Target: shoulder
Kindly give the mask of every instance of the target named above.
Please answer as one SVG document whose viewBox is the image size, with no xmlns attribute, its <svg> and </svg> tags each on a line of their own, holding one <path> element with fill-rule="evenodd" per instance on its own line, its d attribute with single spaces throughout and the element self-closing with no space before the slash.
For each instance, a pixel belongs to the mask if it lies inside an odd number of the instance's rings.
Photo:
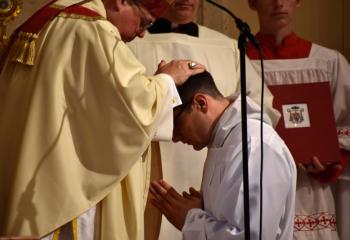
<svg viewBox="0 0 350 240">
<path fill-rule="evenodd" d="M 341 54 L 336 50 L 332 49 L 319 45 L 315 43 L 312 43 L 312 46 L 309 58 L 325 59 L 326 60 L 336 60 Z"/>
<path fill-rule="evenodd" d="M 263 129 L 263 139 L 264 148 L 269 149 L 271 149 L 268 151 L 276 151 L 278 152 L 287 148 L 284 142 L 273 127 L 265 122 L 264 121 L 262 125 Z M 253 118 L 255 119 L 249 118 L 247 124 L 249 131 L 249 138 L 251 141 L 252 146 L 256 144 L 258 147 L 260 144 L 260 138 L 261 124 L 260 119 Z"/>
<path fill-rule="evenodd" d="M 112 23 L 107 20 L 106 15 L 106 11 L 102 2 L 95 0 L 88 1 L 81 4 L 75 4 L 76 1 L 70 0 L 59 0 L 52 5 L 51 4 L 52 8 L 62 9 L 58 16 L 61 23 L 69 25 L 72 29 L 72 31 L 81 32 L 82 34 L 85 32 L 90 35 L 92 31 L 98 34 L 102 34 L 102 36 L 105 32 L 107 36 L 113 36 L 117 35 L 120 39 L 119 33 L 117 29 Z M 71 26 L 76 25 L 77 27 Z"/>
<path fill-rule="evenodd" d="M 213 38 L 225 40 L 232 41 L 236 42 L 236 40 L 227 36 L 224 34 L 220 32 L 202 25 L 198 25 L 199 31 L 199 37 L 202 38 Z"/>
<path fill-rule="evenodd" d="M 217 31 L 201 25 L 198 25 L 199 29 L 199 35 L 197 39 L 201 39 L 203 41 L 212 41 L 213 45 L 214 43 L 217 45 L 224 46 L 228 46 L 232 48 L 233 49 L 238 50 L 238 45 L 237 40 L 229 37 L 220 32 Z"/>
<path fill-rule="evenodd" d="M 310 55 L 311 60 L 316 62 L 323 63 L 330 72 L 335 72 L 333 73 L 340 71 L 346 74 L 348 74 L 350 70 L 350 68 L 349 64 L 347 60 L 341 53 L 336 50 L 335 50 L 321 46 L 317 44 L 313 43 Z"/>
<path fill-rule="evenodd" d="M 262 141 L 263 147 L 264 162 L 268 165 L 276 167 L 274 168 L 284 169 L 286 173 L 290 173 L 290 177 L 291 176 L 295 175 L 296 171 L 293 157 L 290 151 L 287 146 L 283 140 L 273 128 L 269 125 L 264 123 L 263 126 L 263 137 Z M 254 160 L 260 159 L 261 149 L 260 126 L 260 121 L 256 119 L 248 119 L 248 134 L 249 132 L 248 140 L 249 138 L 250 155 Z"/>
</svg>

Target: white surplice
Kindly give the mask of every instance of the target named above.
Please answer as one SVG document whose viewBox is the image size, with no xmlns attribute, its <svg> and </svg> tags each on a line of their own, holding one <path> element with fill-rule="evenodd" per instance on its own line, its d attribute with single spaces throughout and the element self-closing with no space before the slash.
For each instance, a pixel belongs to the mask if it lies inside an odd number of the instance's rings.
<svg viewBox="0 0 350 240">
<path fill-rule="evenodd" d="M 236 101 L 229 106 L 221 117 L 214 130 L 205 165 L 202 183 L 202 188 L 204 203 L 204 209 L 192 209 L 187 215 L 185 224 L 182 230 L 184 239 L 194 239 L 198 240 L 205 239 L 221 240 L 228 239 L 244 239 L 243 185 L 242 172 L 242 147 L 240 106 L 241 102 L 240 96 Z M 263 170 L 263 198 L 262 239 L 268 240 L 277 239 L 287 240 L 292 239 L 296 180 L 296 170 L 294 161 L 287 147 L 270 125 L 268 118 L 265 118 L 263 128 L 264 135 L 263 140 L 264 159 Z M 259 239 L 260 199 L 260 130 L 260 116 L 259 107 L 248 98 L 248 138 L 250 213 L 251 240 Z"/>
<path fill-rule="evenodd" d="M 333 101 L 333 107 L 338 133 L 340 148 L 350 150 L 350 116 L 349 112 L 350 106 L 350 66 L 346 59 L 338 52 L 334 50 L 326 48 L 313 43 L 308 57 L 295 59 L 286 59 L 264 60 L 265 72 L 265 78 L 267 85 L 294 84 L 320 82 L 329 82 L 330 84 Z M 299 171 L 296 198 L 296 222 L 294 235 L 294 239 L 298 239 L 333 240 L 338 239 L 337 228 L 342 240 L 350 239 L 350 215 L 348 210 L 350 191 L 350 166 L 348 163 L 343 173 L 338 180 L 338 190 L 336 196 L 338 204 L 336 206 L 332 191 L 329 184 L 322 184 L 316 180 Z M 260 72 L 260 62 L 255 60 L 252 63 L 256 70 Z M 321 220 L 326 218 L 326 224 Z M 337 208 L 337 213 L 335 216 L 335 208 Z M 337 226 L 334 224 L 337 220 Z"/>
<path fill-rule="evenodd" d="M 350 129 L 350 116 L 349 112 L 350 106 L 350 76 L 350 66 L 346 59 L 338 52 L 313 43 L 311 49 L 309 56 L 305 58 L 295 59 L 286 59 L 264 60 L 265 80 L 267 85 L 295 84 L 304 83 L 329 82 L 333 101 L 334 114 L 338 130 L 342 130 L 345 131 Z M 339 135 L 340 148 L 350 150 L 350 134 Z M 253 66 L 260 74 L 260 62 L 256 60 L 250 60 Z M 346 178 L 350 179 L 350 172 L 348 172 Z"/>
</svg>

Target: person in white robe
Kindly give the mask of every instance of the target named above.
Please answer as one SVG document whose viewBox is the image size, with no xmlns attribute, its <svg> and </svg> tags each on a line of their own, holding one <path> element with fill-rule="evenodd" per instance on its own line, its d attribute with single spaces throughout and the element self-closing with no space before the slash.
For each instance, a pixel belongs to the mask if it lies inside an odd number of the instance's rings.
<svg viewBox="0 0 350 240">
<path fill-rule="evenodd" d="M 204 71 L 203 65 L 199 64 L 194 68 L 189 68 L 189 60 L 179 60 L 168 63 L 161 62 L 156 75 L 147 77 L 143 66 L 124 43 L 137 36 L 142 37 L 146 27 L 155 19 L 146 8 L 148 1 L 98 0 L 85 1 L 71 0 L 57 0 L 44 7 L 16 31 L 4 55 L 0 60 L 1 69 L 0 82 L 0 236 L 35 236 L 48 239 L 98 239 L 109 240 L 128 239 L 143 240 L 143 214 L 148 192 L 150 165 L 149 157 L 151 141 L 156 138 L 171 138 L 173 105 L 178 103 L 175 84 L 180 84 L 191 75 Z M 157 10 L 156 6 L 166 2 L 153 0 L 151 11 Z"/>
<path fill-rule="evenodd" d="M 334 50 L 326 48 L 301 38 L 294 33 L 292 28 L 294 13 L 302 2 L 298 0 L 273 1 L 268 0 L 249 0 L 250 7 L 258 13 L 260 24 L 260 30 L 256 36 L 261 45 L 264 57 L 265 77 L 267 85 L 295 84 L 306 83 L 329 82 L 333 101 L 333 108 L 338 134 L 339 146 L 342 155 L 339 164 L 334 164 L 329 166 L 319 163 L 307 166 L 300 166 L 311 174 L 298 170 L 298 176 L 294 233 L 294 239 L 337 240 L 339 235 L 341 240 L 350 239 L 350 214 L 348 210 L 350 186 L 350 167 L 348 163 L 350 155 L 350 83 L 349 79 L 350 73 L 350 68 L 349 64 L 342 54 Z M 257 51 L 248 43 L 247 55 L 251 58 L 253 66 L 259 71 L 260 65 Z M 330 185 L 336 181 L 338 189 L 336 193 L 337 205 Z M 285 12 L 278 17 L 272 13 Z"/>
<path fill-rule="evenodd" d="M 189 193 L 185 192 L 181 195 L 164 180 L 153 181 L 151 185 L 151 192 L 154 197 L 152 202 L 178 229 L 182 231 L 183 239 L 213 239 L 217 240 L 232 239 L 244 239 L 243 185 L 242 170 L 241 100 L 240 96 L 223 97 L 216 88 L 212 78 L 208 72 L 204 72 L 189 79 L 185 84 L 178 88 L 183 104 L 174 109 L 174 126 L 173 141 L 181 141 L 192 146 L 197 151 L 207 146 L 208 151 L 204 169 L 201 192 L 196 192 L 192 187 Z M 261 146 L 260 135 L 261 112 L 259 106 L 248 97 L 247 101 L 248 123 L 248 155 L 249 173 L 250 233 L 251 239 L 259 240 L 261 147 L 263 147 L 262 218 L 262 239 L 292 239 L 293 229 L 294 206 L 296 179 L 296 169 L 293 158 L 285 144 L 272 127 L 270 118 L 265 113 L 263 119 L 263 137 Z"/>
<path fill-rule="evenodd" d="M 174 58 L 192 59 L 202 63 L 215 77 L 215 81 L 218 88 L 223 95 L 227 96 L 240 91 L 240 68 L 239 51 L 236 40 L 228 37 L 219 32 L 198 24 L 194 22 L 197 16 L 197 13 L 201 0 L 176 0 L 163 15 L 158 19 L 154 23 L 145 34 L 145 38 L 132 40 L 128 45 L 138 58 L 146 67 L 147 74 L 153 74 L 156 69 L 158 62 L 163 59 L 167 61 Z M 188 146 L 181 143 L 159 142 L 159 147 L 160 159 L 152 159 L 153 170 L 160 168 L 155 174 L 153 178 L 164 176 L 173 183 L 175 187 L 181 191 L 187 190 L 187 186 L 192 186 L 199 187 L 200 185 L 206 153 L 206 149 L 199 151 L 194 151 Z M 261 82 L 261 78 L 252 67 L 248 58 L 246 58 L 247 86 L 247 95 L 256 102 L 260 104 Z M 175 240 L 181 238 L 181 234 L 164 218 L 163 218 L 159 235 L 159 239 Z M 265 86 L 265 98 L 264 103 L 266 112 L 271 118 L 275 124 L 279 117 L 279 113 L 272 108 L 272 96 Z M 148 233 L 151 240 L 158 239 L 158 230 L 153 231 L 161 221 L 156 219 L 154 224 L 150 224 L 153 218 L 154 213 L 150 211 L 146 213 L 146 218 L 152 218 L 147 221 L 150 225 Z M 146 53 L 144 49 L 148 50 Z"/>
</svg>

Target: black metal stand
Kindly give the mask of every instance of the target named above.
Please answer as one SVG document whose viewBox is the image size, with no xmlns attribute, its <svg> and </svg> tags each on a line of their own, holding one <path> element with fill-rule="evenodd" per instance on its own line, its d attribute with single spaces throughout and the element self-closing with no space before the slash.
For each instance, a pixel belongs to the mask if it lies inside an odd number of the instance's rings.
<svg viewBox="0 0 350 240">
<path fill-rule="evenodd" d="M 260 49 L 259 45 L 256 39 L 250 31 L 249 25 L 238 18 L 230 11 L 226 8 L 210 0 L 205 0 L 214 5 L 229 14 L 235 21 L 236 25 L 240 32 L 238 43 L 238 47 L 240 51 L 240 60 L 241 82 L 241 113 L 242 135 L 242 150 L 243 172 L 243 178 L 244 200 L 244 222 L 245 236 L 245 240 L 250 240 L 250 216 L 249 193 L 248 153 L 247 120 L 247 114 L 246 81 L 246 63 L 245 59 L 246 53 L 246 48 L 247 38 L 258 49 Z"/>
<path fill-rule="evenodd" d="M 246 44 L 246 38 L 241 32 L 238 41 L 238 47 L 240 51 L 240 60 L 241 82 L 241 114 L 242 136 L 242 151 L 243 171 L 244 207 L 244 217 L 245 235 L 245 239 L 248 240 L 250 239 L 250 219 L 249 188 L 249 184 L 248 161 L 248 150 L 247 127 L 247 110 L 246 87 L 246 66 L 245 62 Z"/>
</svg>

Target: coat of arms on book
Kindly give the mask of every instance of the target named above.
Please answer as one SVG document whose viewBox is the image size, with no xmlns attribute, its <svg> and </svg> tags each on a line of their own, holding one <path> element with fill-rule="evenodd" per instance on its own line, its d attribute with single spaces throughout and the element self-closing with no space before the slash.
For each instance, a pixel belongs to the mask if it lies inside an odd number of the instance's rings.
<svg viewBox="0 0 350 240">
<path fill-rule="evenodd" d="M 310 122 L 307 104 L 289 104 L 287 105 L 282 105 L 283 115 L 284 120 L 285 128 L 295 128 L 310 127 Z"/>
</svg>

